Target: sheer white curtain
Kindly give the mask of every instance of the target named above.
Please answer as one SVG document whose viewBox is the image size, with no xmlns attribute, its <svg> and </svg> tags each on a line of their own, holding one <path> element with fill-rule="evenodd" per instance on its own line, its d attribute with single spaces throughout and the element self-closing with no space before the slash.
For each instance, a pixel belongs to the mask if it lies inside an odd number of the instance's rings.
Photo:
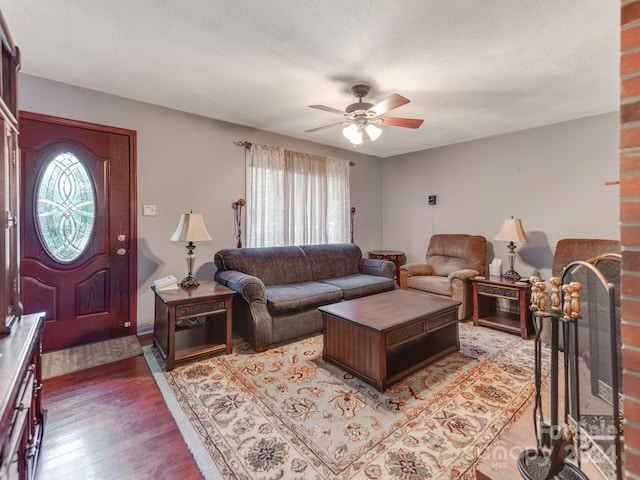
<svg viewBox="0 0 640 480">
<path fill-rule="evenodd" d="M 330 157 L 326 157 L 326 168 L 327 196 L 329 203 L 332 207 L 327 210 L 327 215 L 326 219 L 327 227 L 327 243 L 341 243 L 350 241 L 350 206 L 351 202 L 350 197 L 350 162 L 342 159 Z"/>
<path fill-rule="evenodd" d="M 284 150 L 274 146 L 252 144 L 247 151 L 246 185 L 247 197 L 246 215 L 247 227 L 246 242 L 248 247 L 271 246 L 285 245 L 284 226 L 284 217 L 282 213 L 284 209 Z"/>
<path fill-rule="evenodd" d="M 247 246 L 252 247 L 349 242 L 349 228 L 350 197 L 349 190 L 349 162 L 341 159 L 288 151 L 277 147 L 253 144 L 247 152 Z"/>
</svg>

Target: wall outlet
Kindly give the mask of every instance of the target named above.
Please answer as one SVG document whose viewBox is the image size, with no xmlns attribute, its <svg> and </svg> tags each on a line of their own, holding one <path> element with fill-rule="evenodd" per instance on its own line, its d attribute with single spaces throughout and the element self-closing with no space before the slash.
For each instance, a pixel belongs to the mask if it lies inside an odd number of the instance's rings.
<svg viewBox="0 0 640 480">
<path fill-rule="evenodd" d="M 428 198 L 428 204 L 432 206 L 435 205 L 436 205 L 436 195 L 429 195 Z"/>
</svg>

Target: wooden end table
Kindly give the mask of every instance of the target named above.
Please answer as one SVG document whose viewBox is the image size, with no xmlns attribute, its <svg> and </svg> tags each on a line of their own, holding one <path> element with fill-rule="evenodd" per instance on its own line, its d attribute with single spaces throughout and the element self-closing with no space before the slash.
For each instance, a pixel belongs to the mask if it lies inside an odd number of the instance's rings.
<svg viewBox="0 0 640 480">
<path fill-rule="evenodd" d="M 155 294 L 154 342 L 166 364 L 166 370 L 171 371 L 176 363 L 220 352 L 232 353 L 232 302 L 235 292 L 220 283 L 213 281 L 203 281 L 196 287 L 161 291 L 154 286 L 151 287 Z"/>
<path fill-rule="evenodd" d="M 471 279 L 473 294 L 473 322 L 474 326 L 480 325 L 513 333 L 519 333 L 523 339 L 527 339 L 532 331 L 533 327 L 529 313 L 529 306 L 531 291 L 531 284 L 527 282 L 517 282 L 499 277 L 476 277 Z M 497 305 L 500 298 L 506 301 L 513 307 L 506 311 L 500 310 Z"/>
<path fill-rule="evenodd" d="M 401 251 L 385 250 L 377 250 L 373 251 L 369 251 L 369 259 L 378 259 L 391 261 L 395 263 L 396 267 L 396 280 L 399 286 L 399 273 L 400 267 L 406 263 L 406 257 L 405 253 Z"/>
</svg>

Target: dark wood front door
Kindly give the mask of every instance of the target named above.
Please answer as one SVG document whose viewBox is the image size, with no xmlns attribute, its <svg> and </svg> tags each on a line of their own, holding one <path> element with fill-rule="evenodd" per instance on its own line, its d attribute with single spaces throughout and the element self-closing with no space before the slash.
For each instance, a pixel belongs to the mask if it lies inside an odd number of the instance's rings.
<svg viewBox="0 0 640 480">
<path fill-rule="evenodd" d="M 47 321 L 44 334 L 44 350 L 48 351 L 136 333 L 136 305 L 135 132 L 23 112 L 20 116 L 21 180 L 21 290 L 25 313 L 45 311 Z"/>
</svg>

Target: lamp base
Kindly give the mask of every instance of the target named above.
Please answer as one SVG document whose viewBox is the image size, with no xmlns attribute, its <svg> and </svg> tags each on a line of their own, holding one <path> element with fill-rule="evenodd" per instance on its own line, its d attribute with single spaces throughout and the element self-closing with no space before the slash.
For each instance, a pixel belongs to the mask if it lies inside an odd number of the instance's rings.
<svg viewBox="0 0 640 480">
<path fill-rule="evenodd" d="M 521 277 L 515 270 L 511 269 L 506 272 L 503 275 L 504 278 L 510 280 L 514 281 L 518 281 L 522 278 Z"/>
<path fill-rule="evenodd" d="M 196 277 L 194 277 L 191 273 L 180 282 L 180 286 L 184 288 L 191 288 L 196 287 L 200 284 Z"/>
</svg>

